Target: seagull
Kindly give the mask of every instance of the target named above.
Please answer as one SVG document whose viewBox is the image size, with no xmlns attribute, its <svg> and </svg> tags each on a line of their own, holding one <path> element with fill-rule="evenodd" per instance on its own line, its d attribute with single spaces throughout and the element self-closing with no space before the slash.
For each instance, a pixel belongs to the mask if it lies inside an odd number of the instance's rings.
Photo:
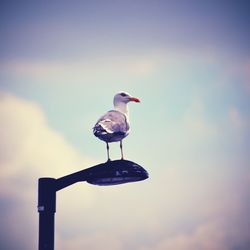
<svg viewBox="0 0 250 250">
<path fill-rule="evenodd" d="M 125 92 L 118 92 L 114 97 L 113 102 L 114 106 L 114 110 L 110 110 L 105 114 L 98 120 L 93 128 L 93 134 L 101 140 L 107 143 L 106 145 L 108 161 L 110 161 L 109 150 L 109 143 L 114 142 L 120 142 L 121 160 L 125 159 L 123 153 L 122 140 L 129 134 L 130 126 L 129 122 L 128 105 L 126 105 L 130 102 L 134 102 L 139 103 L 140 101 L 138 98 L 134 97 L 129 94 Z"/>
</svg>

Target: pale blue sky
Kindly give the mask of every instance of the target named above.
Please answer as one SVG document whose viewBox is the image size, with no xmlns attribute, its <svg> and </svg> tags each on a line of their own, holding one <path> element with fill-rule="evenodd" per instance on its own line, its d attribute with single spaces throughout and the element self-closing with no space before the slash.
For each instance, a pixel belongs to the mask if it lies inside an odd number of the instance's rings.
<svg viewBox="0 0 250 250">
<path fill-rule="evenodd" d="M 103 113 L 112 108 L 112 100 L 115 93 L 124 90 L 141 99 L 141 104 L 130 104 L 131 134 L 124 141 L 124 151 L 127 158 L 139 163 L 148 170 L 150 177 L 146 182 L 107 188 L 92 187 L 86 184 L 77 185 L 58 194 L 56 234 L 56 249 L 103 249 L 102 242 L 106 241 L 115 250 L 135 249 L 140 250 L 178 250 L 209 249 L 222 250 L 247 249 L 249 245 L 249 221 L 246 216 L 249 210 L 249 185 L 250 181 L 249 162 L 250 88 L 249 1 L 128 1 L 115 0 L 111 1 L 0 1 L 0 78 L 1 104 L 1 170 L 0 212 L 5 224 L 0 231 L 1 249 L 35 249 L 37 238 L 36 187 L 38 178 L 44 176 L 58 177 L 104 161 L 106 157 L 105 144 L 93 136 L 91 129 L 95 122 Z M 119 158 L 119 145 L 111 144 L 111 154 L 113 158 Z M 20 226 L 14 229 L 13 217 Z M 17 205 L 21 210 L 15 212 Z M 21 227 L 25 222 L 26 230 Z"/>
</svg>

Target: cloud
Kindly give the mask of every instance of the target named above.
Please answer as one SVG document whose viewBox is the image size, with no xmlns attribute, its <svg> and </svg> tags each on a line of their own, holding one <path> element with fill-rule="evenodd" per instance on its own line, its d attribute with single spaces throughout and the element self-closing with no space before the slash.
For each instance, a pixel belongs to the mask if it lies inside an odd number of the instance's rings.
<svg viewBox="0 0 250 250">
<path fill-rule="evenodd" d="M 248 228 L 246 227 L 241 227 L 240 229 L 237 227 L 228 228 L 228 227 L 227 223 L 222 223 L 219 221 L 211 221 L 204 224 L 198 226 L 194 231 L 189 234 L 181 234 L 174 237 L 165 239 L 159 242 L 156 246 L 152 247 L 152 250 L 161 250 L 165 249 L 182 250 L 191 250 L 195 249 L 206 250 L 221 250 L 238 249 L 242 249 L 247 250 L 250 245 L 250 241 L 246 240 L 249 237 L 247 236 Z"/>
<path fill-rule="evenodd" d="M 56 243 L 56 249 L 65 250 L 73 249 L 75 250 L 86 249 L 91 250 L 104 249 L 106 248 L 116 250 L 124 250 L 122 242 L 115 235 L 111 233 L 100 232 L 96 232 L 93 234 L 76 237 L 71 238 L 69 239 L 61 238 L 61 240 L 59 236 L 58 243 L 57 245 Z"/>
<path fill-rule="evenodd" d="M 187 133 L 195 134 L 195 138 L 200 138 L 198 139 L 203 140 L 216 135 L 216 130 L 215 126 L 213 126 L 207 117 L 204 109 L 204 105 L 202 101 L 198 99 L 194 100 L 193 100 L 189 107 L 187 109 L 182 119 L 182 125 L 185 129 L 185 131 L 190 131 Z"/>
<path fill-rule="evenodd" d="M 176 250 L 191 250 L 195 249 L 206 250 L 229 250 L 240 249 L 245 250 L 249 249 L 250 243 L 249 230 L 250 222 L 248 214 L 250 209 L 249 202 L 250 198 L 248 189 L 249 183 L 249 170 L 245 177 L 240 173 L 233 175 L 229 170 L 233 166 L 217 166 L 217 170 L 213 170 L 213 165 L 209 166 L 210 170 L 205 170 L 203 165 L 199 171 L 203 171 L 203 175 L 199 176 L 195 175 L 191 165 L 187 165 L 184 161 L 180 167 L 174 166 L 162 173 L 162 179 L 157 179 L 165 189 L 164 192 L 158 189 L 161 198 L 160 204 L 163 211 L 157 210 L 155 217 L 158 221 L 158 227 L 154 227 L 154 231 L 150 231 L 148 238 L 158 235 L 157 240 L 150 241 L 144 240 L 149 243 L 140 245 L 139 250 L 163 250 L 167 249 Z"/>
<path fill-rule="evenodd" d="M 90 59 L 87 61 L 84 60 L 75 62 L 68 61 L 66 62 L 62 61 L 28 60 L 16 60 L 5 62 L 0 63 L 1 67 L 1 71 L 6 73 L 10 73 L 17 76 L 25 76 L 40 77 L 44 78 L 48 77 L 52 78 L 56 77 L 57 78 L 61 76 L 68 77 L 75 79 L 80 79 L 92 76 L 93 77 L 96 73 L 107 76 L 112 73 L 113 74 L 117 72 L 124 74 L 129 74 L 135 76 L 145 76 L 150 74 L 156 71 L 156 65 L 155 58 L 149 57 L 124 56 L 121 58 L 112 56 L 104 58 Z"/>
<path fill-rule="evenodd" d="M 223 55 L 215 52 L 211 49 L 205 50 L 185 48 L 174 50 L 171 48 L 165 48 L 161 47 L 145 53 L 127 53 L 123 51 L 119 55 L 112 54 L 90 57 L 84 57 L 79 60 L 67 60 L 25 59 L 14 59 L 6 61 L 0 61 L 1 72 L 7 74 L 11 73 L 14 76 L 24 76 L 54 79 L 75 79 L 75 80 L 90 79 L 94 77 L 101 77 L 101 79 L 123 75 L 125 77 L 132 76 L 137 79 L 140 77 L 148 77 L 153 74 L 157 74 L 155 79 L 159 80 L 161 74 L 164 73 L 165 77 L 172 76 L 177 76 L 187 74 L 193 67 L 197 68 L 197 65 L 213 65 L 218 66 L 222 61 L 224 64 Z M 69 83 L 72 84 L 72 80 Z"/>
<path fill-rule="evenodd" d="M 244 133 L 249 129 L 250 123 L 249 118 L 247 116 L 243 116 L 240 111 L 235 107 L 233 106 L 229 109 L 228 114 L 228 119 L 232 126 L 232 128 L 238 131 L 239 134 L 241 132 Z"/>
<path fill-rule="evenodd" d="M 0 106 L 1 128 L 0 135 L 1 139 L 0 146 L 1 151 L 0 164 L 0 180 L 1 184 L 0 197 L 2 224 L 0 232 L 1 242 L 2 249 L 20 249 L 35 249 L 37 242 L 37 223 L 38 215 L 36 210 L 37 202 L 37 181 L 39 177 L 59 177 L 77 171 L 94 163 L 94 161 L 82 156 L 73 146 L 66 142 L 63 136 L 49 127 L 43 112 L 36 104 L 6 93 L 1 93 L 0 98 Z M 93 196 L 87 187 L 82 191 L 86 200 L 91 203 Z"/>
<path fill-rule="evenodd" d="M 66 142 L 63 136 L 48 126 L 45 116 L 39 107 L 35 104 L 8 94 L 2 94 L 0 111 L 1 117 L 1 168 L 2 168 L 1 177 L 7 177 L 17 172 L 21 172 L 24 170 L 34 171 L 41 175 L 55 175 L 65 174 L 69 171 L 72 170 L 84 162 L 80 153 L 72 146 Z M 91 160 L 85 159 L 88 164 Z"/>
<path fill-rule="evenodd" d="M 187 160 L 193 157 L 193 158 L 198 159 L 197 151 L 200 155 L 203 151 L 206 156 L 208 154 L 208 150 L 211 149 L 212 145 L 218 140 L 219 136 L 220 128 L 220 124 L 217 124 L 207 116 L 206 109 L 204 102 L 198 97 L 194 97 L 186 107 L 183 113 L 179 118 L 174 121 L 173 119 L 168 121 L 166 125 L 167 127 L 167 132 L 165 136 L 167 136 L 163 142 L 167 147 L 170 155 L 169 157 L 177 156 L 175 158 L 179 159 L 181 154 L 182 159 L 185 158 Z"/>
</svg>

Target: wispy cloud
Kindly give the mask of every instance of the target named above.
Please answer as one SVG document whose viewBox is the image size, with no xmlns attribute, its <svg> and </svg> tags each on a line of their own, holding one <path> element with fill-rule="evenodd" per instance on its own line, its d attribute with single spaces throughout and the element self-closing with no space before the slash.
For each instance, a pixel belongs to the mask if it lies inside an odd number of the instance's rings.
<svg viewBox="0 0 250 250">
<path fill-rule="evenodd" d="M 62 75 L 76 78 L 89 76 L 95 74 L 105 74 L 106 76 L 112 73 L 113 75 L 124 74 L 135 76 L 148 76 L 155 73 L 160 74 L 162 70 L 171 75 L 181 72 L 185 67 L 189 68 L 195 65 L 203 64 L 212 65 L 216 65 L 223 62 L 224 58 L 222 54 L 218 54 L 214 49 L 201 50 L 201 49 L 184 48 L 177 50 L 173 50 L 170 48 L 166 47 L 164 48 L 156 48 L 152 51 L 148 51 L 145 53 L 130 53 L 122 52 L 118 55 L 111 54 L 103 55 L 99 57 L 82 58 L 75 60 L 67 60 L 63 59 L 59 60 L 51 59 L 41 59 L 37 58 L 33 59 L 28 58 L 7 60 L 0 62 L 1 70 L 2 73 L 10 73 L 16 75 L 23 76 L 44 77 L 45 75 L 53 77 Z"/>
</svg>

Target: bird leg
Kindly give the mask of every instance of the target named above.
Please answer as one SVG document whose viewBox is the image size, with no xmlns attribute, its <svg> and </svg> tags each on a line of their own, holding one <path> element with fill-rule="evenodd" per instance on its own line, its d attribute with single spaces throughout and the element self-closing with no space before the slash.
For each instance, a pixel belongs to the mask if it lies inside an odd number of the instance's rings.
<svg viewBox="0 0 250 250">
<path fill-rule="evenodd" d="M 107 152 L 108 161 L 110 161 L 109 150 L 109 146 L 108 142 L 106 142 L 106 146 Z"/>
<path fill-rule="evenodd" d="M 120 144 L 121 156 L 121 160 L 124 160 L 123 149 L 122 141 L 121 139 Z"/>
</svg>

